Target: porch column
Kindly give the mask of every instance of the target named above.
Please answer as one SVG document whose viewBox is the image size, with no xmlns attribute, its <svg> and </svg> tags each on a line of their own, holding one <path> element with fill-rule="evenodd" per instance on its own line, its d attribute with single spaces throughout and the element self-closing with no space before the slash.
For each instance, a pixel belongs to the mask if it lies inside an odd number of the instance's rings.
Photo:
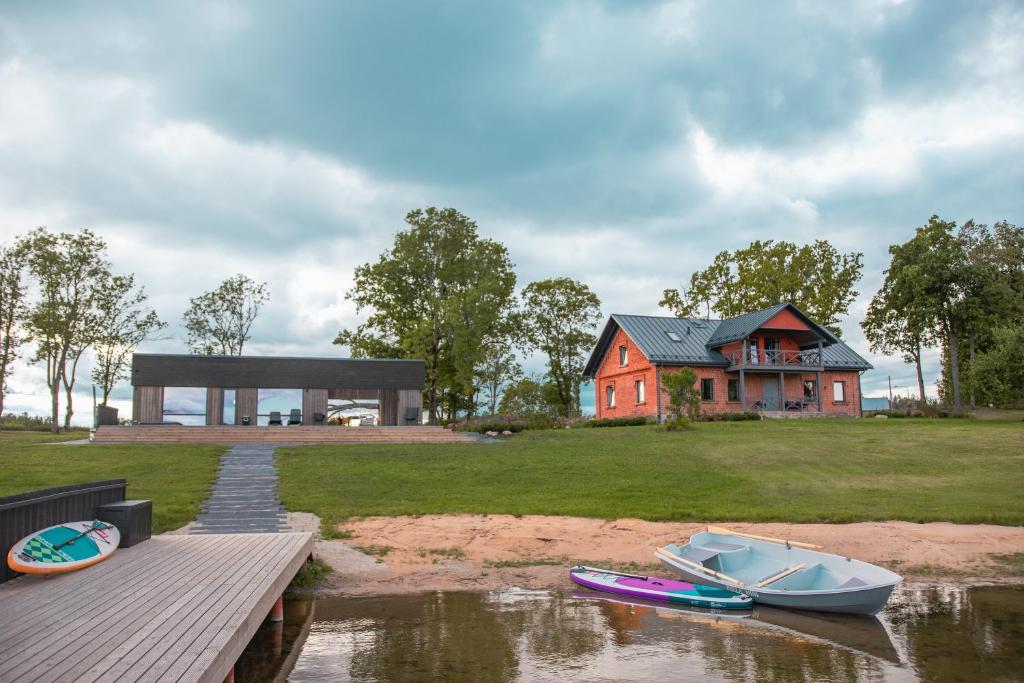
<svg viewBox="0 0 1024 683">
<path fill-rule="evenodd" d="M 224 388 L 207 387 L 206 414 L 206 425 L 219 425 L 223 422 L 224 392 Z"/>
<path fill-rule="evenodd" d="M 821 371 L 816 372 L 816 390 L 817 408 L 819 413 L 822 412 L 822 397 L 821 390 L 822 392 L 821 381 Z"/>
<path fill-rule="evenodd" d="M 785 397 L 784 372 L 779 372 L 779 397 L 780 395 L 779 409 L 784 412 L 785 410 Z"/>
<path fill-rule="evenodd" d="M 236 389 L 236 398 L 235 421 L 235 425 L 241 425 L 243 417 L 248 416 L 250 419 L 250 426 L 257 426 L 258 396 L 258 388 L 245 387 Z"/>
<path fill-rule="evenodd" d="M 745 372 L 741 365 L 739 372 L 739 378 L 738 397 L 741 404 L 741 412 L 746 412 L 745 391 Z M 744 341 L 744 354 L 746 345 Z"/>
</svg>

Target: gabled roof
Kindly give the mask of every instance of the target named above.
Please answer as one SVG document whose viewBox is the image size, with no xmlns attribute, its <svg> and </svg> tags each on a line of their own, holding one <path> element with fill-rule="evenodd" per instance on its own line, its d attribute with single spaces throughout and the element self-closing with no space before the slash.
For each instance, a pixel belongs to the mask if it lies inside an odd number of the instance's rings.
<svg viewBox="0 0 1024 683">
<path fill-rule="evenodd" d="M 785 309 L 789 309 L 806 323 L 810 329 L 820 335 L 825 345 L 839 343 L 839 339 L 828 330 L 814 322 L 795 305 L 787 302 L 730 318 L 721 321 L 717 329 L 709 341 L 710 345 L 716 347 L 742 339 L 760 328 Z"/>
<path fill-rule="evenodd" d="M 715 348 L 725 343 L 717 340 L 737 334 L 737 330 L 750 329 L 747 333 L 728 340 L 735 341 L 758 329 L 759 325 L 749 326 L 759 318 L 762 325 L 788 306 L 824 337 L 823 362 L 826 369 L 868 370 L 873 366 L 831 333 L 812 322 L 792 304 L 783 304 L 726 320 L 614 314 L 610 316 L 586 365 L 584 375 L 592 379 L 619 329 L 625 332 L 650 362 L 660 365 L 679 365 L 728 367 L 728 360 Z M 727 325 L 725 334 L 719 333 L 723 325 Z M 670 333 L 675 336 L 678 341 L 671 339 Z"/>
</svg>

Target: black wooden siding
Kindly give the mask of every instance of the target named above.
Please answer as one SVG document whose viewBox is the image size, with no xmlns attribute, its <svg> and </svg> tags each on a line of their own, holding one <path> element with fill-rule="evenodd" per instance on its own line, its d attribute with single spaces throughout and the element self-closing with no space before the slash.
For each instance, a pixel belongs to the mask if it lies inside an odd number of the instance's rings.
<svg viewBox="0 0 1024 683">
<path fill-rule="evenodd" d="M 78 484 L 42 490 L 0 498 L 0 550 L 3 560 L 3 569 L 0 573 L 0 583 L 18 575 L 7 567 L 6 556 L 14 544 L 31 533 L 61 523 L 93 520 L 97 506 L 125 500 L 127 481 L 123 479 Z"/>
<path fill-rule="evenodd" d="M 356 388 L 365 389 L 423 389 L 425 380 L 425 363 L 421 360 L 346 359 L 209 356 L 159 354 L 134 354 L 131 381 L 134 386 L 312 389 Z"/>
</svg>

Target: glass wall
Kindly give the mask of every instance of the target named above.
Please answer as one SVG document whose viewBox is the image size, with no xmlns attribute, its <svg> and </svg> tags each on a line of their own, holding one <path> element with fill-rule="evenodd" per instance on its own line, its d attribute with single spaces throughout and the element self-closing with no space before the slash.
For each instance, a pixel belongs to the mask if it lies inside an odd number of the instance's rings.
<svg viewBox="0 0 1024 683">
<path fill-rule="evenodd" d="M 268 425 L 271 413 L 275 412 L 280 413 L 282 424 L 287 425 L 290 413 L 293 409 L 301 412 L 302 406 L 302 389 L 258 389 L 257 425 L 264 426 Z"/>
<path fill-rule="evenodd" d="M 237 391 L 234 389 L 224 389 L 224 395 L 223 416 L 222 423 L 226 425 L 235 425 L 236 411 Z"/>
<path fill-rule="evenodd" d="M 163 421 L 187 425 L 200 426 L 206 424 L 206 396 L 208 391 L 204 388 L 182 387 L 165 387 L 164 392 Z"/>
</svg>

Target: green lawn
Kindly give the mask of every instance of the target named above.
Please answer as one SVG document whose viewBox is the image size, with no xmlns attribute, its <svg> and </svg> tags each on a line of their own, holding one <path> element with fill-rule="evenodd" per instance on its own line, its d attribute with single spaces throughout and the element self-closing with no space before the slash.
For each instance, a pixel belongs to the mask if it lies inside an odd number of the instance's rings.
<svg viewBox="0 0 1024 683">
<path fill-rule="evenodd" d="M 127 497 L 153 500 L 153 532 L 158 533 L 180 527 L 195 518 L 200 504 L 212 486 L 223 447 L 176 444 L 130 445 L 45 445 L 47 441 L 62 440 L 50 434 L 26 432 L 0 432 L 0 496 L 75 483 L 107 479 L 124 478 L 128 480 Z M 66 438 L 84 438 L 88 433 L 73 433 Z"/>
<path fill-rule="evenodd" d="M 337 446 L 291 448 L 278 450 L 282 498 L 290 510 L 312 511 L 329 523 L 352 516 L 463 513 L 570 515 L 603 518 L 634 517 L 652 520 L 841 522 L 891 519 L 1024 525 L 1024 423 L 957 420 L 866 419 L 704 423 L 689 432 L 666 433 L 654 427 L 588 429 L 524 432 L 500 444 Z"/>
</svg>

